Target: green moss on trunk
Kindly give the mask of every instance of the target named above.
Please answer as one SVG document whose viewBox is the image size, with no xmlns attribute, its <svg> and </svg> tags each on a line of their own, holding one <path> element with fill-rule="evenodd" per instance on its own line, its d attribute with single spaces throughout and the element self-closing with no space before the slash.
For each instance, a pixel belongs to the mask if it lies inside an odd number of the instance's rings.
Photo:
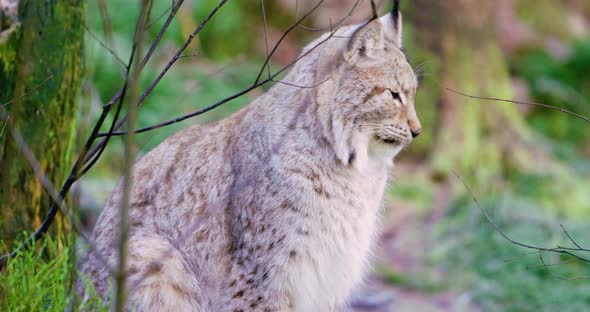
<svg viewBox="0 0 590 312">
<path fill-rule="evenodd" d="M 64 180 L 71 162 L 71 145 L 73 141 L 77 93 L 79 88 L 83 62 L 82 56 L 84 29 L 84 0 L 25 1 L 21 0 L 19 12 L 22 27 L 0 46 L 0 104 L 21 96 L 33 90 L 49 77 L 53 77 L 41 87 L 27 95 L 21 100 L 5 107 L 10 119 L 21 133 L 49 179 L 58 188 Z M 32 231 L 40 225 L 51 203 L 51 199 L 41 186 L 32 169 L 6 130 L 0 138 L 0 238 L 10 248 L 13 241 L 23 231 Z M 62 233 L 68 233 L 68 227 L 63 217 L 59 215 L 51 231 Z"/>
<path fill-rule="evenodd" d="M 532 136 L 516 106 L 512 104 L 471 99 L 453 93 L 444 89 L 450 88 L 469 94 L 508 99 L 512 97 L 512 92 L 507 64 L 497 42 L 495 30 L 495 3 L 488 2 L 452 0 L 434 3 L 424 0 L 417 0 L 410 7 L 408 16 L 414 26 L 413 32 L 418 46 L 411 48 L 430 51 L 435 58 L 433 63 L 438 64 L 430 70 L 425 80 L 427 87 L 435 90 L 432 94 L 441 94 L 437 100 L 435 123 L 424 126 L 433 128 L 433 147 L 430 154 L 434 172 L 437 177 L 445 177 L 454 170 L 474 178 L 478 181 L 489 181 L 503 172 L 506 166 L 512 166 L 525 171 L 530 167 L 531 152 L 526 150 L 526 144 L 532 140 Z"/>
</svg>

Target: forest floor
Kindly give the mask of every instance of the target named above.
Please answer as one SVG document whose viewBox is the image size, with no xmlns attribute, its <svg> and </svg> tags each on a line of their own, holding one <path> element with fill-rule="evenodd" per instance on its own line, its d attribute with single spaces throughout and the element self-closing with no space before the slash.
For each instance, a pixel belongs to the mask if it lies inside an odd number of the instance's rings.
<svg viewBox="0 0 590 312">
<path fill-rule="evenodd" d="M 353 297 L 351 311 L 356 312 L 420 311 L 428 312 L 465 311 L 478 311 L 482 310 L 473 302 L 469 289 L 448 290 L 450 283 L 445 283 L 445 273 L 443 268 L 429 262 L 428 257 L 436 242 L 432 235 L 436 223 L 445 217 L 452 192 L 446 187 L 442 186 L 434 191 L 434 206 L 425 215 L 423 210 L 409 202 L 393 200 L 388 202 L 383 217 L 383 227 L 373 263 L 373 271 L 362 289 L 356 292 Z"/>
</svg>

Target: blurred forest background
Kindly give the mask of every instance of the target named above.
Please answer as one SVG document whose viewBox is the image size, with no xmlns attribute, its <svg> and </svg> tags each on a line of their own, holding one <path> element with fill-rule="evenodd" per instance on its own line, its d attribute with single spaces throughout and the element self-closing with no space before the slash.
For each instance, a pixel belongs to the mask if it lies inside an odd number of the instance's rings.
<svg viewBox="0 0 590 312">
<path fill-rule="evenodd" d="M 383 232 L 379 239 L 373 270 L 365 288 L 354 294 L 354 311 L 582 311 L 590 308 L 590 264 L 559 253 L 535 252 L 510 243 L 492 227 L 456 173 L 473 192 L 482 206 L 505 234 L 516 241 L 542 247 L 575 246 L 567 234 L 580 246 L 590 246 L 590 123 L 548 108 L 468 98 L 447 89 L 480 96 L 537 102 L 557 106 L 585 116 L 590 116 L 590 2 L 585 0 L 507 0 L 491 1 L 459 0 L 437 1 L 401 1 L 404 14 L 404 43 L 408 57 L 422 78 L 415 105 L 425 131 L 397 160 L 383 213 Z M 0 250 L 5 254 L 40 224 L 52 200 L 36 181 L 33 170 L 6 130 L 7 124 L 19 129 L 50 181 L 59 189 L 104 106 L 122 86 L 139 9 L 135 0 L 21 2 L 20 19 L 44 17 L 11 31 L 9 19 L 0 20 L 0 108 L 5 110 L 0 117 Z M 316 4 L 315 0 L 264 1 L 268 29 L 265 30 L 260 1 L 229 1 L 194 40 L 138 110 L 138 127 L 148 126 L 195 111 L 252 85 L 266 57 L 265 32 L 271 48 L 296 19 Z M 62 215 L 53 226 L 47 239 L 8 263 L 0 275 L 0 309 L 62 311 L 69 302 L 75 258 L 72 227 Z M 95 166 L 74 187 L 66 203 L 81 218 L 85 231 L 90 231 L 108 196 L 124 169 L 122 138 L 113 138 Z M 218 2 L 186 0 L 141 75 L 140 94 L 144 92 L 180 46 Z M 328 0 L 285 39 L 272 59 L 271 68 L 275 71 L 292 62 L 305 44 L 320 35 L 312 28 L 328 27 L 346 15 L 356 3 L 352 0 Z M 272 85 L 268 84 L 197 117 L 136 136 L 138 158 L 175 132 L 191 124 L 217 120 L 239 109 Z M 144 52 L 162 27 L 170 10 L 170 1 L 155 1 L 149 15 Z M 369 1 L 362 1 L 347 23 L 356 23 L 371 17 Z M 50 49 L 61 65 L 54 70 L 41 64 Z M 107 131 L 114 114 L 110 114 L 102 131 Z M 8 102 L 33 89 L 21 101 Z M 391 5 L 382 1 L 382 13 Z"/>
</svg>

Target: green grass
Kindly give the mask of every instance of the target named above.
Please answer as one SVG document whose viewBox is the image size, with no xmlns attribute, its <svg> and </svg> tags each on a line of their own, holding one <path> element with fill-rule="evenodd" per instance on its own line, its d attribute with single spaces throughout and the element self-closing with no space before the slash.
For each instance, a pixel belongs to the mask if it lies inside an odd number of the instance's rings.
<svg viewBox="0 0 590 312">
<path fill-rule="evenodd" d="M 567 281 L 556 278 L 552 274 L 568 278 L 590 276 L 590 265 L 580 261 L 549 267 L 549 272 L 542 264 L 539 254 L 523 255 L 531 250 L 515 246 L 500 236 L 484 218 L 478 208 L 472 203 L 470 198 L 465 197 L 456 199 L 451 216 L 439 228 L 438 236 L 439 246 L 433 253 L 434 262 L 442 264 L 447 272 L 448 287 L 456 287 L 462 289 L 470 289 L 477 303 L 486 311 L 586 311 L 590 306 L 590 279 L 583 279 Z M 573 246 L 559 226 L 561 222 L 576 241 L 583 246 L 589 246 L 587 219 L 576 222 L 566 219 L 557 219 L 555 215 L 536 207 L 533 202 L 511 198 L 479 198 L 485 208 L 506 235 L 520 242 L 542 247 Z M 542 256 L 546 264 L 557 263 L 570 257 L 545 252 Z"/>
<path fill-rule="evenodd" d="M 56 239 L 46 236 L 42 241 L 19 253 L 17 257 L 8 261 L 0 275 L 0 311 L 62 311 L 66 310 L 83 311 L 109 311 L 102 305 L 102 301 L 95 296 L 91 295 L 82 302 L 76 299 L 73 282 L 76 277 L 75 260 L 71 252 L 61 252 Z M 64 250 L 72 250 L 67 245 Z"/>
</svg>

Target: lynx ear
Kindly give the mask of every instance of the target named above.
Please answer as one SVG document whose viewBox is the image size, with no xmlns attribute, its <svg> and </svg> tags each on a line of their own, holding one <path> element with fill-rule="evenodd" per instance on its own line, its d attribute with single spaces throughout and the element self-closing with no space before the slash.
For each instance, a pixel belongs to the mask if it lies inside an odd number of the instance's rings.
<svg viewBox="0 0 590 312">
<path fill-rule="evenodd" d="M 399 0 L 395 0 L 392 11 L 379 19 L 383 25 L 383 30 L 385 39 L 395 44 L 401 48 L 402 46 L 402 16 L 399 10 Z"/>
<path fill-rule="evenodd" d="M 384 36 L 380 19 L 375 19 L 360 27 L 354 32 L 348 44 L 348 59 L 354 59 L 361 57 L 371 56 L 373 51 L 384 48 Z"/>
</svg>

